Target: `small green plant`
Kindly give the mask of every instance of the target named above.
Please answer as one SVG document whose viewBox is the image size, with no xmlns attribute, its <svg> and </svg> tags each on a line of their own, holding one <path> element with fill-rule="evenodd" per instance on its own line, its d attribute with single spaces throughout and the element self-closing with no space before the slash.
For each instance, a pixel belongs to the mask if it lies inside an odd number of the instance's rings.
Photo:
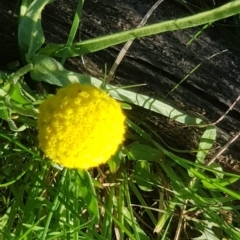
<svg viewBox="0 0 240 240">
<path fill-rule="evenodd" d="M 163 22 L 123 32 L 75 43 L 73 41 L 80 19 L 78 14 L 83 6 L 83 1 L 79 1 L 69 38 L 66 44 L 57 44 L 51 43 L 44 46 L 45 38 L 41 23 L 42 9 L 53 0 L 22 0 L 20 9 L 18 33 L 18 40 L 22 61 L 16 72 L 1 72 L 0 105 L 0 117 L 3 121 L 0 133 L 1 142 L 0 151 L 1 163 L 0 186 L 0 239 L 49 239 L 130 239 L 134 240 L 161 239 L 181 239 L 181 232 L 185 232 L 189 239 L 231 239 L 235 240 L 240 239 L 239 221 L 240 215 L 236 200 L 240 200 L 240 194 L 232 190 L 229 185 L 239 180 L 240 176 L 224 172 L 219 164 L 214 163 L 206 164 L 205 160 L 216 138 L 216 129 L 212 124 L 208 125 L 201 119 L 188 115 L 161 101 L 142 94 L 135 93 L 124 88 L 118 88 L 96 78 L 66 70 L 63 65 L 67 58 L 101 50 L 136 38 L 213 23 L 215 21 L 240 13 L 240 1 L 233 1 L 215 9 L 187 17 Z M 115 155 L 111 157 L 106 165 L 96 169 L 69 169 L 48 161 L 39 147 L 36 125 L 39 114 L 38 106 L 52 93 L 46 91 L 41 93 L 29 88 L 24 79 L 30 73 L 31 80 L 62 87 L 75 83 L 92 85 L 101 88 L 127 108 L 136 105 L 167 117 L 181 124 L 203 129 L 198 148 L 187 151 L 195 154 L 195 161 L 190 161 L 181 157 L 176 153 L 182 151 L 162 145 L 161 137 L 152 129 L 130 117 L 125 110 L 127 132 L 125 136 L 126 141 L 122 143 Z M 62 160 L 67 156 L 62 149 L 60 144 L 56 143 Z M 88 146 L 89 156 L 91 152 L 96 146 Z M 106 128 L 104 134 L 115 130 Z M 77 131 L 79 126 L 70 126 Z M 44 131 L 44 137 L 48 138 Z M 71 147 L 65 151 L 71 151 Z"/>
</svg>

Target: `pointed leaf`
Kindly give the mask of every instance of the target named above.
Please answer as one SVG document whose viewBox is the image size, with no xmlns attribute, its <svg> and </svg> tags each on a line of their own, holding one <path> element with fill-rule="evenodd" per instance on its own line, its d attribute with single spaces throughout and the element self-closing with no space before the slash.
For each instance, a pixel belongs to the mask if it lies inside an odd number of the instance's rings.
<svg viewBox="0 0 240 240">
<path fill-rule="evenodd" d="M 115 155 L 111 157 L 112 158 L 108 161 L 108 165 L 110 169 L 111 174 L 112 173 L 114 173 L 118 170 L 124 155 L 122 151 L 120 149 Z"/>
<path fill-rule="evenodd" d="M 126 31 L 92 39 L 73 44 L 70 49 L 66 44 L 49 44 L 48 46 L 41 50 L 41 53 L 47 55 L 54 55 L 60 57 L 64 56 L 65 54 L 69 57 L 77 56 L 101 50 L 106 48 L 112 46 L 132 40 L 136 38 L 157 34 L 165 32 L 194 27 L 229 17 L 234 15 L 240 13 L 240 1 L 231 1 L 231 2 L 209 11 L 205 11 L 201 13 L 178 19 L 171 20 L 158 23 Z"/>
<path fill-rule="evenodd" d="M 152 185 L 151 182 L 151 177 L 152 173 L 150 171 L 150 167 L 149 163 L 145 160 L 140 160 L 139 162 L 138 160 L 134 166 L 134 173 L 133 177 L 137 184 L 140 189 L 144 191 L 153 191 Z"/>
<path fill-rule="evenodd" d="M 53 1 L 54 0 L 34 0 L 30 5 L 26 12 L 26 13 L 21 19 L 21 20 L 18 31 L 18 39 L 20 47 L 23 49 L 26 54 L 26 60 L 29 61 L 35 52 L 41 47 L 45 40 L 45 39 L 41 23 L 41 13 L 45 5 Z"/>
<path fill-rule="evenodd" d="M 205 158 L 207 154 L 211 148 L 213 144 L 216 139 L 216 128 L 213 126 L 208 126 L 204 132 L 200 140 L 199 146 L 198 148 L 199 152 L 198 150 L 196 161 L 199 163 L 204 163 Z"/>
<path fill-rule="evenodd" d="M 64 68 L 58 61 L 50 57 L 49 57 L 42 55 L 35 55 L 32 60 L 32 62 L 34 65 L 33 70 L 29 72 L 31 76 L 34 80 L 38 81 L 42 81 L 59 86 L 65 86 L 71 83 L 76 82 L 86 83 L 90 84 L 91 82 L 91 77 L 69 71 Z M 99 79 L 99 86 L 101 82 Z"/>
<path fill-rule="evenodd" d="M 128 149 L 127 155 L 130 160 L 142 160 L 153 161 L 157 161 L 164 158 L 164 155 L 162 151 L 148 146 L 147 145 L 135 143 L 136 144 L 132 144 Z"/>
<path fill-rule="evenodd" d="M 232 178 L 216 179 L 211 179 L 210 181 L 208 180 L 202 180 L 202 182 L 205 188 L 213 190 L 219 190 L 219 189 L 216 185 L 212 184 L 215 183 L 223 187 L 227 186 L 237 181 L 238 180 L 240 179 L 238 178 L 232 177 Z"/>
<path fill-rule="evenodd" d="M 98 79 L 66 70 L 58 61 L 53 58 L 42 55 L 34 55 L 32 62 L 34 66 L 32 71 L 30 71 L 30 74 L 33 79 L 37 81 L 43 81 L 59 86 L 64 86 L 74 82 L 78 82 L 84 84 L 91 84 L 99 88 L 103 83 Z M 163 115 L 164 116 L 171 118 L 181 123 L 193 125 L 203 123 L 202 119 L 190 116 L 163 102 L 145 95 L 136 93 L 131 91 L 115 87 L 111 85 L 107 85 L 106 88 L 110 95 L 116 99 L 130 103 L 147 109 Z"/>
</svg>

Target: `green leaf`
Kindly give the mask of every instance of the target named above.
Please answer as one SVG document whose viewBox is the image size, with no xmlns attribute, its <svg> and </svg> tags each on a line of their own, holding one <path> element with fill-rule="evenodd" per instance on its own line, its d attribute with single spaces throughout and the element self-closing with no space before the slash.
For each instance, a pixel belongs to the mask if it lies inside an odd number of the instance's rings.
<svg viewBox="0 0 240 240">
<path fill-rule="evenodd" d="M 224 192 L 230 196 L 236 199 L 240 200 L 240 194 L 238 192 L 234 191 L 229 188 L 227 188 L 224 186 L 223 186 L 213 179 L 213 180 L 204 174 L 200 172 L 196 169 L 187 167 L 187 168 L 192 174 L 203 182 L 207 184 L 207 186 L 211 188 L 215 188 L 223 192 Z M 236 177 L 232 179 L 239 179 L 239 176 Z M 220 180 L 222 180 L 221 178 Z"/>
<path fill-rule="evenodd" d="M 140 238 L 141 239 L 139 240 L 149 240 L 149 238 L 144 231 L 142 227 L 141 228 L 135 219 L 134 218 L 134 223 L 132 220 L 130 212 L 128 208 L 123 206 L 122 209 L 123 214 L 124 218 L 124 219 L 128 224 L 131 228 L 132 228 L 134 224 L 134 226 L 136 230 L 136 231 Z M 139 239 L 139 238 L 136 237 L 136 233 L 135 235 L 133 235 L 137 238 L 135 239 Z M 130 239 L 129 237 L 128 239 Z"/>
<path fill-rule="evenodd" d="M 204 187 L 211 190 L 219 190 L 219 188 L 214 184 L 217 184 L 223 187 L 227 186 L 237 181 L 238 179 L 239 181 L 239 178 L 233 177 L 232 178 L 216 179 L 210 179 L 200 181 L 202 182 Z"/>
<path fill-rule="evenodd" d="M 220 179 L 224 177 L 224 173 L 223 168 L 219 163 L 214 162 L 208 167 L 212 169 L 210 170 L 217 170 L 212 172 L 216 177 L 217 178 L 219 178 Z"/>
<path fill-rule="evenodd" d="M 200 140 L 200 141 L 198 149 L 199 150 L 196 157 L 196 161 L 199 163 L 204 163 L 205 158 L 207 154 L 211 148 L 213 144 L 216 139 L 216 128 L 213 126 L 208 126 L 204 132 Z"/>
<path fill-rule="evenodd" d="M 5 213 L 1 216 L 0 221 L 0 229 L 4 229 L 7 225 L 8 223 L 9 225 L 9 218 L 11 210 L 11 208 L 14 206 L 10 205 L 7 209 Z"/>
<path fill-rule="evenodd" d="M 42 81 L 59 86 L 65 86 L 69 84 L 74 82 L 78 82 L 86 84 L 90 84 L 91 82 L 91 77 L 80 74 L 75 73 L 67 70 L 56 60 L 50 57 L 49 57 L 42 55 L 35 55 L 32 60 L 33 65 L 34 63 L 33 70 L 29 72 L 31 76 L 34 80 L 38 81 Z M 99 85 L 102 83 L 99 79 Z"/>
<path fill-rule="evenodd" d="M 124 89 L 118 88 L 119 89 L 114 88 L 110 85 L 109 84 L 106 88 L 112 96 L 116 99 L 137 105 L 144 108 L 175 120 L 181 123 L 187 124 L 190 125 L 194 125 L 204 123 L 202 119 L 193 117 L 176 109 L 176 108 L 159 100 L 149 97 L 149 96 L 133 92 Z"/>
<path fill-rule="evenodd" d="M 209 224 L 207 226 L 203 224 L 200 222 L 195 222 L 196 230 L 200 231 L 201 232 L 201 236 L 194 238 L 191 239 L 194 240 L 220 240 L 213 231 L 213 227 L 211 223 L 207 223 Z"/>
<path fill-rule="evenodd" d="M 84 200 L 89 214 L 90 218 L 94 218 L 95 222 L 97 223 L 99 220 L 99 211 L 97 198 L 92 179 L 88 172 L 84 170 L 80 170 L 78 171 L 79 183 L 79 187 L 81 196 Z"/>
<path fill-rule="evenodd" d="M 23 94 L 21 91 L 21 87 L 20 83 L 19 83 L 12 85 L 13 84 L 8 84 L 4 86 L 4 90 L 7 91 L 8 91 L 8 95 L 9 95 L 12 101 L 13 99 L 16 103 L 21 104 L 27 104 L 31 103 Z"/>
<path fill-rule="evenodd" d="M 41 23 L 41 13 L 46 4 L 47 4 L 53 1 L 54 0 L 34 0 L 30 5 L 25 14 L 21 19 L 18 31 L 18 41 L 20 46 L 24 51 L 26 54 L 26 58 L 27 62 L 29 62 L 31 58 L 37 50 L 41 47 L 45 40 L 45 39 Z"/>
<path fill-rule="evenodd" d="M 188 195 L 190 196 L 185 196 L 184 195 L 185 199 L 189 199 L 194 200 L 194 203 L 200 205 L 206 204 L 211 205 L 209 204 L 213 205 L 219 203 L 217 200 L 218 199 L 206 197 L 201 196 L 198 194 L 194 192 L 195 193 L 187 191 L 185 192 L 190 194 Z"/>
<path fill-rule="evenodd" d="M 33 66 L 33 70 L 29 72 L 33 79 L 37 81 L 43 81 L 59 86 L 65 86 L 69 84 L 74 82 L 78 82 L 84 84 L 91 84 L 99 88 L 103 83 L 98 79 L 66 70 L 58 61 L 53 58 L 42 55 L 35 55 L 32 60 Z M 204 123 L 202 119 L 190 116 L 163 102 L 149 97 L 145 95 L 136 93 L 110 85 L 107 85 L 106 88 L 110 95 L 116 99 L 140 106 L 149 110 L 156 112 L 165 116 L 173 119 L 181 123 L 192 125 Z"/>
<path fill-rule="evenodd" d="M 162 151 L 148 146 L 143 144 L 133 143 L 135 144 L 130 145 L 127 150 L 128 151 L 127 154 L 129 159 L 132 160 L 141 160 L 154 161 L 158 161 L 164 158 L 164 155 Z"/>
<path fill-rule="evenodd" d="M 240 1 L 233 1 L 212 10 L 207 11 L 187 17 L 162 22 L 131 30 L 109 35 L 88 40 L 73 44 L 70 49 L 66 44 L 49 44 L 48 46 L 41 50 L 41 53 L 47 55 L 54 55 L 62 58 L 65 54 L 69 57 L 72 57 L 86 54 L 101 50 L 106 48 L 112 46 L 132 40 L 136 38 L 157 34 L 165 32 L 194 27 L 205 24 L 209 23 L 232 16 L 236 14 L 240 13 Z"/>
<path fill-rule="evenodd" d="M 150 170 L 150 164 L 145 160 L 140 160 L 136 162 L 134 166 L 134 172 L 133 177 L 137 184 L 140 189 L 144 191 L 153 191 L 152 185 L 153 185 L 151 180 L 152 176 L 152 174 Z"/>
<path fill-rule="evenodd" d="M 6 121 L 7 121 L 11 118 L 10 117 L 9 111 L 7 107 L 2 100 L 1 102 L 0 100 L 0 118 Z"/>
<path fill-rule="evenodd" d="M 126 103 L 121 103 L 121 105 L 122 109 L 129 110 L 133 109 L 132 108 L 131 105 L 130 105 Z"/>
<path fill-rule="evenodd" d="M 110 169 L 111 174 L 112 173 L 115 173 L 119 168 L 124 155 L 122 151 L 120 149 L 115 155 L 111 157 L 112 158 L 108 161 L 108 165 Z"/>
</svg>

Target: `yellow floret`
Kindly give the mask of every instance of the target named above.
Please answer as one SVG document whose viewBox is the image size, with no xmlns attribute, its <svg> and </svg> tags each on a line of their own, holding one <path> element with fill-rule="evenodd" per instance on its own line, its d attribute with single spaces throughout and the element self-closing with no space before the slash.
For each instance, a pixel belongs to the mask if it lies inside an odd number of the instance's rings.
<svg viewBox="0 0 240 240">
<path fill-rule="evenodd" d="M 39 134 L 38 134 L 40 146 L 47 156 L 54 162 L 62 165 L 68 168 L 86 169 L 97 166 L 108 161 L 111 156 L 116 152 L 124 137 L 125 129 L 124 123 L 125 119 L 120 105 L 116 100 L 112 98 L 103 91 L 91 85 L 85 85 L 77 83 L 73 83 L 59 90 L 56 95 L 47 99 L 40 105 L 39 110 L 38 126 Z"/>
</svg>

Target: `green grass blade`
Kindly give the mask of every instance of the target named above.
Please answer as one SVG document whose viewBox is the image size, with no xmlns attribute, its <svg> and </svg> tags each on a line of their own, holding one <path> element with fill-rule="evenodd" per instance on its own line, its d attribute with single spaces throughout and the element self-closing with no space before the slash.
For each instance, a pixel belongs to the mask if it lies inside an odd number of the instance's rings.
<svg viewBox="0 0 240 240">
<path fill-rule="evenodd" d="M 18 239 L 19 240 L 26 239 L 27 235 L 32 232 L 33 229 L 47 216 L 44 216 L 41 218 L 25 231 Z M 26 224 L 25 226 L 27 226 Z"/>
<path fill-rule="evenodd" d="M 234 197 L 235 199 L 240 200 L 240 194 L 230 189 L 220 185 L 219 183 L 215 182 L 205 175 L 192 168 L 191 168 L 188 170 L 198 178 L 205 181 L 205 183 L 208 183 L 210 187 L 211 186 L 214 190 L 214 188 L 217 189 L 222 190 L 220 191 L 224 192 L 230 196 Z"/>
<path fill-rule="evenodd" d="M 126 219 L 128 219 L 130 220 L 130 224 L 129 224 L 132 228 L 135 236 L 137 240 L 144 240 L 148 239 L 143 231 L 140 229 L 135 220 L 132 207 L 131 204 L 130 192 L 129 191 L 128 182 L 126 178 L 126 171 L 123 171 L 124 182 L 123 184 L 124 196 L 125 194 L 127 208 L 129 212 L 130 217 Z M 140 237 L 139 235 L 141 235 L 141 239 Z"/>
<path fill-rule="evenodd" d="M 32 0 L 23 0 L 21 1 L 20 12 L 20 16 L 19 20 L 21 21 L 21 18 L 25 15 L 27 10 L 32 2 Z"/>
<path fill-rule="evenodd" d="M 14 139 L 3 133 L 0 133 L 0 138 L 1 138 L 13 143 L 21 149 L 29 153 L 38 159 L 41 159 L 38 153 L 31 150 L 19 142 L 18 140 Z"/>
<path fill-rule="evenodd" d="M 74 196 L 75 198 L 73 200 L 73 210 L 77 213 L 79 210 L 79 205 L 78 198 L 80 189 L 77 183 L 75 186 Z M 80 225 L 80 221 L 78 217 L 79 216 L 74 216 L 73 219 L 73 228 L 76 229 L 73 233 L 73 238 L 71 239 L 75 240 L 78 240 L 78 229 Z M 74 171 L 74 177 L 76 180 L 77 176 L 77 171 Z"/>
<path fill-rule="evenodd" d="M 146 145 L 137 143 L 135 143 L 131 145 L 127 148 L 127 154 L 129 159 L 134 160 L 140 160 L 155 161 L 159 159 L 159 160 L 164 158 L 164 156 L 165 156 L 161 150 L 155 149 Z"/>
<path fill-rule="evenodd" d="M 192 75 L 190 74 L 192 74 L 200 67 L 202 63 L 199 64 L 192 69 L 185 77 L 184 75 L 184 78 L 171 89 L 163 98 L 163 100 L 165 99 L 170 95 L 176 90 L 178 90 L 176 89 Z"/>
<path fill-rule="evenodd" d="M 155 233 L 159 233 L 163 228 L 167 222 L 169 218 L 171 219 L 172 214 L 174 211 L 176 204 L 176 198 L 173 198 L 173 200 L 168 202 L 168 205 L 165 213 L 163 213 L 155 227 L 154 230 Z"/>
<path fill-rule="evenodd" d="M 41 236 L 41 240 L 45 240 L 46 239 L 49 228 L 50 223 L 52 219 L 54 211 L 56 210 L 60 202 L 59 203 L 59 198 L 61 194 L 62 196 L 62 189 L 64 185 L 65 178 L 68 170 L 66 169 L 64 169 L 62 173 L 62 177 L 60 181 L 60 186 L 59 186 L 60 188 L 56 195 L 54 200 L 53 201 L 52 206 L 49 213 L 48 214 L 44 229 Z"/>
<path fill-rule="evenodd" d="M 27 167 L 25 171 L 24 171 L 13 179 L 14 180 L 8 181 L 10 182 L 2 183 L 0 184 L 0 188 L 5 187 L 6 187 L 13 184 L 21 178 L 22 178 L 23 174 L 24 176 L 25 174 L 28 170 L 28 169 Z"/>
<path fill-rule="evenodd" d="M 75 37 L 78 30 L 79 25 L 81 20 L 81 14 L 84 2 L 84 0 L 78 0 L 78 4 L 76 10 L 73 22 L 71 26 L 71 28 L 66 45 L 69 46 L 70 49 L 72 45 Z M 67 51 L 62 58 L 61 63 L 62 65 L 65 62 L 68 56 L 67 55 Z"/>
<path fill-rule="evenodd" d="M 134 184 L 135 183 L 129 182 L 129 185 L 131 189 L 135 195 L 138 199 L 142 206 L 148 206 L 148 205 L 144 199 L 142 195 Z M 157 222 L 157 221 L 152 212 L 147 208 L 145 210 L 149 217 L 153 223 L 154 224 L 158 223 Z"/>
<path fill-rule="evenodd" d="M 121 226 L 125 226 L 125 222 L 124 213 L 123 215 L 125 204 L 124 191 L 124 187 L 123 182 L 119 187 L 118 189 L 117 198 L 115 197 L 117 204 L 117 214 L 119 221 L 121 225 Z M 121 227 L 118 228 L 119 236 L 119 240 L 124 240 L 124 229 Z M 121 174 L 121 172 L 119 172 L 120 178 L 122 177 Z"/>
<path fill-rule="evenodd" d="M 109 212 L 108 209 L 105 209 L 106 213 L 109 214 L 116 225 L 121 229 L 122 229 L 123 232 L 132 240 L 136 240 L 135 236 L 123 225 L 121 221 Z M 113 200 L 115 203 L 118 202 L 116 199 L 115 195 L 113 199 Z"/>
<path fill-rule="evenodd" d="M 90 175 L 87 171 L 83 170 L 78 170 L 78 174 L 77 175 L 80 181 L 79 182 L 79 191 L 82 198 L 84 199 L 90 218 L 94 218 L 96 223 L 100 222 L 99 221 L 99 211 L 97 198 L 92 179 Z"/>
<path fill-rule="evenodd" d="M 102 228 L 101 235 L 102 235 L 104 239 L 112 239 L 112 230 L 113 228 L 112 223 L 112 219 L 110 215 L 108 214 L 104 214 L 104 217 L 102 223 Z M 113 202 L 112 200 L 115 194 L 115 188 L 111 187 L 109 190 L 109 192 L 106 191 L 105 194 L 105 204 L 104 208 L 106 208 L 107 209 L 109 213 L 113 214 Z"/>
</svg>

